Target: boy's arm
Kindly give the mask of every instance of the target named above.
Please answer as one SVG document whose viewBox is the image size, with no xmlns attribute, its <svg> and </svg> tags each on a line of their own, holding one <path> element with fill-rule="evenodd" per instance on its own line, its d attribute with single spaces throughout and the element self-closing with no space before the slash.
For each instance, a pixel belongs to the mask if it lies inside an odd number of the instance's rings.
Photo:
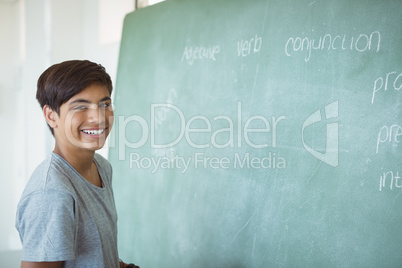
<svg viewBox="0 0 402 268">
<path fill-rule="evenodd" d="M 21 264 L 21 268 L 61 268 L 63 262 L 26 262 L 22 261 Z"/>
</svg>

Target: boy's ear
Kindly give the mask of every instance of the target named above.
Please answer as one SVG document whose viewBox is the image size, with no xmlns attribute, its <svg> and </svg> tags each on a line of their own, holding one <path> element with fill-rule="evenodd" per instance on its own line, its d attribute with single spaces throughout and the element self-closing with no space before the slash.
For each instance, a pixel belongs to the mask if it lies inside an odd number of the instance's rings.
<svg viewBox="0 0 402 268">
<path fill-rule="evenodd" d="M 57 114 L 56 112 L 51 109 L 48 105 L 45 105 L 43 108 L 43 112 L 45 119 L 51 128 L 56 128 L 57 126 L 56 118 Z"/>
</svg>

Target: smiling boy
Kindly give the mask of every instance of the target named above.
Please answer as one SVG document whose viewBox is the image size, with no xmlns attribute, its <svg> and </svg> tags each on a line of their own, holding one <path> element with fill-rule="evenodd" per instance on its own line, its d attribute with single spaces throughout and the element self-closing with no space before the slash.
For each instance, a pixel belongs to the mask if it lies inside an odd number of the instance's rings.
<svg viewBox="0 0 402 268">
<path fill-rule="evenodd" d="M 119 262 L 117 247 L 117 217 L 112 186 L 112 169 L 110 163 L 94 151 L 103 147 L 112 127 L 114 118 L 111 103 L 112 83 L 110 77 L 102 66 L 89 61 L 73 60 L 53 65 L 39 77 L 37 89 L 37 98 L 41 106 L 46 121 L 55 139 L 54 151 L 34 171 L 23 193 L 17 209 L 16 227 L 19 232 L 23 248 L 21 267 L 104 267 L 108 268 L 127 267 L 136 267 Z"/>
</svg>

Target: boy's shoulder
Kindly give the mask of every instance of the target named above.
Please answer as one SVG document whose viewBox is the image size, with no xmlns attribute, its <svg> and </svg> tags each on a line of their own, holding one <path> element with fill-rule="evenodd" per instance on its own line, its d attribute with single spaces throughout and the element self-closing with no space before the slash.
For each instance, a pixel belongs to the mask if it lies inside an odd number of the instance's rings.
<svg viewBox="0 0 402 268">
<path fill-rule="evenodd" d="M 71 177 L 75 175 L 74 170 L 71 166 L 70 168 L 68 163 L 55 153 L 51 153 L 44 161 L 39 164 L 33 172 L 25 188 L 22 198 L 34 192 L 43 191 L 60 191 L 69 193 L 74 192 L 74 188 L 72 184 Z"/>
<path fill-rule="evenodd" d="M 55 153 L 51 153 L 43 162 L 39 164 L 32 174 L 28 182 L 22 195 L 21 199 L 35 192 L 48 191 L 55 191 L 75 195 L 78 185 L 75 184 L 85 183 L 80 174 L 65 160 L 60 156 Z M 101 170 L 101 173 L 106 175 L 104 177 L 110 180 L 112 173 L 112 167 L 108 160 L 99 154 L 95 153 L 94 158 Z"/>
</svg>

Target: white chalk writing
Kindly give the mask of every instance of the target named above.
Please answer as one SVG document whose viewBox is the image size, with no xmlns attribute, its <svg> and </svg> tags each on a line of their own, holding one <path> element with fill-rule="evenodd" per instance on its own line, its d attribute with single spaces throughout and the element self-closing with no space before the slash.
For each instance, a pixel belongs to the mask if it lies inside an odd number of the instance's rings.
<svg viewBox="0 0 402 268">
<path fill-rule="evenodd" d="M 361 34 L 357 36 L 337 35 L 334 36 L 330 34 L 327 34 L 318 38 L 302 37 L 290 37 L 287 41 L 285 45 L 285 54 L 290 57 L 291 56 L 298 52 L 305 52 L 305 57 L 304 59 L 306 63 L 310 60 L 313 50 L 322 50 L 326 49 L 327 51 L 332 50 L 348 50 L 360 52 L 364 52 L 369 51 L 373 49 L 376 52 L 380 51 L 381 35 L 379 31 L 374 31 L 369 35 L 365 34 Z"/>
<path fill-rule="evenodd" d="M 389 171 L 385 173 L 384 173 L 380 176 L 379 191 L 382 191 L 383 187 L 384 189 L 389 183 L 389 189 L 391 190 L 394 188 L 392 187 L 400 188 L 398 189 L 402 188 L 402 183 L 401 185 L 400 179 L 399 172 L 393 173 L 395 172 Z"/>
<path fill-rule="evenodd" d="M 377 142 L 376 153 L 380 152 L 379 151 L 380 144 L 388 142 L 389 143 L 393 143 L 393 147 L 394 145 L 396 147 L 399 142 L 399 136 L 402 136 L 402 126 L 393 124 L 395 125 L 387 126 L 383 126 L 378 133 Z"/>
<path fill-rule="evenodd" d="M 220 46 L 218 45 L 207 46 L 186 46 L 184 49 L 181 59 L 182 62 L 185 61 L 190 65 L 194 65 L 192 64 L 197 60 L 208 60 L 217 61 L 216 57 L 220 52 Z"/>
<path fill-rule="evenodd" d="M 238 56 L 246 57 L 252 53 L 257 53 L 261 50 L 262 42 L 262 37 L 260 37 L 257 35 L 255 35 L 255 38 L 252 38 L 248 40 L 243 40 L 243 39 L 237 42 L 237 48 Z"/>
<path fill-rule="evenodd" d="M 387 73 L 384 78 L 382 77 L 377 78 L 374 82 L 374 86 L 373 90 L 371 103 L 373 104 L 374 102 L 376 93 L 383 89 L 384 92 L 388 90 L 388 85 L 390 81 L 392 84 L 391 90 L 398 91 L 402 88 L 402 73 L 399 73 L 399 76 L 396 71 L 392 71 L 392 72 Z"/>
</svg>

